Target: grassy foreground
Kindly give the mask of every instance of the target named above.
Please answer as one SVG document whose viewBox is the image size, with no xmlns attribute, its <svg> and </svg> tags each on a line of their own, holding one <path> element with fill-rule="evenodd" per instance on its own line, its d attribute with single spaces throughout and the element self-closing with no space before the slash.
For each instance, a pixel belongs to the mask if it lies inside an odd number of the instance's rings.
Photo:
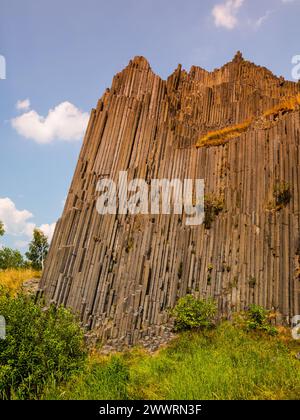
<svg viewBox="0 0 300 420">
<path fill-rule="evenodd" d="M 246 332 L 225 322 L 214 330 L 198 333 L 183 333 L 167 347 L 153 355 L 138 349 L 126 353 L 107 356 L 92 354 L 84 371 L 66 384 L 58 387 L 53 384 L 48 384 L 47 389 L 42 398 L 47 399 L 227 399 L 300 399 L 300 363 L 292 353 L 299 350 L 299 343 L 292 342 L 293 352 L 281 337 L 272 337 L 262 334 Z"/>
<path fill-rule="evenodd" d="M 103 356 L 96 348 L 87 356 L 87 350 L 84 344 L 83 333 L 75 317 L 67 309 L 51 307 L 45 312 L 42 303 L 35 303 L 33 295 L 23 293 L 19 290 L 23 282 L 40 274 L 30 270 L 7 270 L 0 272 L 0 315 L 4 315 L 6 322 L 6 340 L 0 340 L 0 399 L 159 399 L 225 399 L 300 399 L 300 362 L 295 356 L 300 350 L 300 341 L 292 340 L 290 331 L 282 329 L 280 333 L 273 336 L 269 327 L 252 330 L 244 327 L 252 325 L 236 320 L 236 325 L 225 321 L 215 328 L 194 332 L 183 332 L 167 346 L 154 354 L 150 354 L 138 347 L 130 351 Z M 189 305 L 183 312 L 183 319 L 194 319 L 194 306 Z M 255 316 L 260 315 L 264 309 L 256 308 Z"/>
</svg>

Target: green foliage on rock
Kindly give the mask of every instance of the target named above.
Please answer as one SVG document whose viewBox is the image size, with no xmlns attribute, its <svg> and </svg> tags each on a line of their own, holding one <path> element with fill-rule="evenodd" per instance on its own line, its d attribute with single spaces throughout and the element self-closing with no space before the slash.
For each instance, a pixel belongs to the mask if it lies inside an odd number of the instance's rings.
<svg viewBox="0 0 300 420">
<path fill-rule="evenodd" d="M 249 308 L 247 312 L 246 310 L 245 316 L 246 328 L 249 330 L 263 331 L 271 335 L 276 335 L 277 331 L 275 327 L 270 324 L 268 314 L 269 316 L 269 311 L 264 308 L 261 306 L 253 304 Z"/>
<path fill-rule="evenodd" d="M 212 226 L 212 224 L 215 220 L 218 215 L 223 211 L 224 207 L 224 198 L 222 197 L 217 197 L 211 194 L 209 194 L 204 196 L 204 220 L 203 222 L 205 229 L 209 230 Z"/>
<path fill-rule="evenodd" d="M 290 188 L 290 185 L 286 182 L 280 182 L 274 186 L 273 195 L 275 200 L 275 204 L 278 209 L 282 208 L 288 205 L 291 200 L 292 196 Z"/>
<path fill-rule="evenodd" d="M 193 329 L 206 328 L 211 327 L 213 324 L 216 316 L 217 308 L 216 302 L 211 299 L 206 300 L 198 299 L 191 295 L 187 295 L 187 296 L 180 298 L 176 306 L 171 312 L 175 319 L 175 329 L 178 331 Z"/>
</svg>

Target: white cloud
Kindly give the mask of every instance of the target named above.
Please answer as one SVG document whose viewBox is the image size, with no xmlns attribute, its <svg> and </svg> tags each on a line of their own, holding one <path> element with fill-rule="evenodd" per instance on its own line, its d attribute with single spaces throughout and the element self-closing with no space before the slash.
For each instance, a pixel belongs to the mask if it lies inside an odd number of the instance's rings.
<svg viewBox="0 0 300 420">
<path fill-rule="evenodd" d="M 214 18 L 214 22 L 217 27 L 223 27 L 229 30 L 234 29 L 238 23 L 237 14 L 244 2 L 244 0 L 226 0 L 226 2 L 215 5 L 212 11 L 212 14 Z"/>
<path fill-rule="evenodd" d="M 30 211 L 26 210 L 21 210 L 17 209 L 14 202 L 9 198 L 0 198 L 0 220 L 4 223 L 5 233 L 13 236 L 18 238 L 15 242 L 16 246 L 24 247 L 32 238 L 34 228 L 38 227 L 48 237 L 49 243 L 52 239 L 55 227 L 55 223 L 49 224 L 43 224 L 39 226 L 32 222 L 33 215 Z"/>
<path fill-rule="evenodd" d="M 0 220 L 3 221 L 6 233 L 15 236 L 23 236 L 23 235 L 31 237 L 35 225 L 29 220 L 33 218 L 33 214 L 27 210 L 18 210 L 12 200 L 8 198 L 0 198 Z"/>
<path fill-rule="evenodd" d="M 56 140 L 75 141 L 80 140 L 83 136 L 87 126 L 89 117 L 88 113 L 83 112 L 69 102 L 63 102 L 52 109 L 50 109 L 46 117 L 41 116 L 34 110 L 25 113 L 11 120 L 12 127 L 21 135 L 42 144 L 49 143 Z"/>
<path fill-rule="evenodd" d="M 17 248 L 27 248 L 29 244 L 29 240 L 17 240 L 14 242 L 14 246 Z"/>
<path fill-rule="evenodd" d="M 49 243 L 52 240 L 56 224 L 57 223 L 54 223 L 50 224 L 43 224 L 38 228 L 48 237 Z"/>
<path fill-rule="evenodd" d="M 24 99 L 26 100 L 18 100 L 16 106 L 16 108 L 17 110 L 26 111 L 30 108 L 30 100 L 28 99 Z"/>
</svg>

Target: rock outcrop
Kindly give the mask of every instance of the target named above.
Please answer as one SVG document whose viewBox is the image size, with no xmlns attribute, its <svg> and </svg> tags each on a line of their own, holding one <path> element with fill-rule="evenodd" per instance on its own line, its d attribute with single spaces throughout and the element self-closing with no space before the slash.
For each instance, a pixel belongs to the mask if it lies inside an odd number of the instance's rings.
<svg viewBox="0 0 300 420">
<path fill-rule="evenodd" d="M 62 217 L 57 224 L 40 287 L 47 301 L 66 305 L 78 313 L 87 329 L 96 328 L 100 337 L 111 342 L 123 341 L 129 345 L 152 334 L 162 334 L 169 320 L 168 310 L 180 297 L 190 292 L 203 297 L 211 296 L 218 300 L 220 314 L 230 317 L 232 312 L 243 309 L 253 302 L 280 312 L 285 320 L 299 313 L 300 255 L 299 207 L 300 203 L 300 112 L 297 106 L 288 112 L 279 112 L 273 117 L 270 111 L 285 98 L 300 93 L 300 85 L 277 77 L 268 70 L 245 60 L 238 52 L 233 61 L 212 72 L 193 66 L 188 74 L 180 65 L 166 81 L 154 74 L 145 58 L 136 56 L 122 72 L 114 77 L 111 88 L 106 91 L 92 112 L 79 158 Z M 96 210 L 97 182 L 104 175 L 117 180 L 119 171 L 128 171 L 128 177 L 149 180 L 154 178 L 205 179 L 205 195 L 211 199 L 206 208 L 210 213 L 208 223 L 198 226 L 186 226 L 182 215 L 99 215 Z M 199 139 L 210 131 L 217 131 L 250 119 L 254 121 L 247 130 L 231 137 L 226 143 L 215 146 L 196 148 Z M 279 194 L 288 193 L 290 199 L 280 204 Z M 223 203 L 217 212 L 213 212 L 214 199 Z"/>
</svg>

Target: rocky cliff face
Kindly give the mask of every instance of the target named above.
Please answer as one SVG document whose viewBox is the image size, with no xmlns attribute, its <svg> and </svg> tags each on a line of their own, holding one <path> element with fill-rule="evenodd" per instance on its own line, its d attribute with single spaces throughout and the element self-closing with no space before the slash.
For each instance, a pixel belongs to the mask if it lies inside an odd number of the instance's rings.
<svg viewBox="0 0 300 420">
<path fill-rule="evenodd" d="M 97 328 L 102 338 L 134 343 L 151 331 L 160 334 L 168 320 L 167 308 L 173 307 L 179 297 L 191 292 L 203 297 L 211 296 L 218 300 L 220 313 L 228 316 L 254 302 L 280 312 L 285 319 L 299 313 L 300 255 L 299 208 L 300 180 L 300 115 L 299 106 L 267 113 L 285 98 L 300 93 L 300 85 L 276 77 L 266 69 L 244 60 L 239 52 L 231 62 L 211 73 L 193 66 L 188 74 L 180 65 L 166 81 L 155 75 L 144 57 L 137 57 L 120 73 L 114 77 L 111 88 L 106 91 L 91 114 L 90 120 L 63 214 L 57 225 L 40 287 L 48 301 L 66 305 L 79 313 L 84 324 L 90 328 Z M 149 182 L 154 178 L 205 179 L 206 209 L 205 225 L 187 227 L 181 215 L 99 215 L 96 210 L 96 183 L 103 175 L 117 180 L 119 171 L 128 171 L 128 178 L 143 178 Z M 199 139 L 209 131 L 217 131 L 251 119 L 252 123 L 246 131 L 235 135 L 221 145 L 195 148 Z"/>
</svg>

